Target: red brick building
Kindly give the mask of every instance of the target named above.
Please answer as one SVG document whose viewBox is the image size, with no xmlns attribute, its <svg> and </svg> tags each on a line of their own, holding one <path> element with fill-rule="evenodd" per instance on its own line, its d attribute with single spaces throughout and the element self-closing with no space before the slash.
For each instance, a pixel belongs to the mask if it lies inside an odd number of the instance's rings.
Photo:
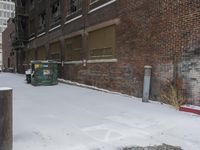
<svg viewBox="0 0 200 150">
<path fill-rule="evenodd" d="M 16 0 L 16 21 L 18 37 L 14 43 L 18 56 L 18 69 L 23 71 L 23 66 L 33 59 L 52 59 L 60 62 L 60 77 L 65 79 L 79 82 L 140 97 L 142 96 L 144 65 L 150 65 L 153 67 L 152 74 L 151 97 L 159 99 L 160 91 L 166 84 L 168 80 L 174 80 L 181 79 L 183 83 L 182 86 L 188 99 L 192 100 L 193 103 L 198 104 L 200 103 L 200 46 L 200 16 L 199 14 L 200 0 L 188 0 L 174 1 L 170 0 L 166 1 L 160 0 L 42 0 L 38 1 L 30 0 Z"/>
<path fill-rule="evenodd" d="M 16 69 L 16 57 L 14 49 L 13 51 L 12 42 L 12 38 L 15 33 L 15 24 L 13 23 L 13 19 L 9 19 L 7 24 L 7 28 L 3 31 L 2 36 L 2 43 L 3 59 L 3 69 L 6 71 L 10 71 L 14 72 Z"/>
</svg>

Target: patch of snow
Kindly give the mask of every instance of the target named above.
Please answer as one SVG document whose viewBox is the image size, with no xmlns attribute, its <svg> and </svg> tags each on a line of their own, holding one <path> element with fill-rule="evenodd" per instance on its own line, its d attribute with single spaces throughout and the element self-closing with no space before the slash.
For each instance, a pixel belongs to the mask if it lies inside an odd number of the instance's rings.
<svg viewBox="0 0 200 150">
<path fill-rule="evenodd" d="M 14 134 L 14 146 L 13 150 L 92 150 L 96 149 L 105 150 L 115 150 L 121 147 L 160 145 L 164 143 L 171 145 L 179 146 L 186 150 L 200 150 L 200 117 L 197 115 L 188 114 L 184 112 L 180 112 L 170 106 L 154 102 L 148 103 L 142 103 L 141 99 L 120 94 L 103 92 L 86 88 L 59 83 L 57 86 L 40 86 L 36 87 L 28 84 L 24 81 L 25 75 L 2 73 L 0 76 L 0 86 L 9 87 L 13 88 L 13 92 Z"/>
<path fill-rule="evenodd" d="M 6 87 L 0 87 L 0 91 L 5 91 L 12 90 L 12 88 Z"/>
</svg>

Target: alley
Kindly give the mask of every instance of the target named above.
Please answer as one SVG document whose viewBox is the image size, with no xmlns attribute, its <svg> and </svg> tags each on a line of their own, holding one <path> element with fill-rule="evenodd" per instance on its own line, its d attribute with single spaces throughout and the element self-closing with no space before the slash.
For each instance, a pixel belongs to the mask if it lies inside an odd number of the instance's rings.
<svg viewBox="0 0 200 150">
<path fill-rule="evenodd" d="M 169 106 L 153 102 L 145 104 L 141 102 L 141 99 L 117 94 L 106 93 L 85 88 L 60 83 L 56 86 L 43 86 L 35 87 L 26 83 L 24 80 L 26 76 L 17 74 L 0 73 L 0 87 L 12 87 L 14 92 L 14 96 L 13 100 L 14 104 L 14 150 L 100 150 L 113 150 L 128 146 L 137 146 L 160 145 L 164 143 L 176 146 L 180 146 L 186 150 L 200 150 L 200 117 L 196 115 L 180 112 Z"/>
</svg>

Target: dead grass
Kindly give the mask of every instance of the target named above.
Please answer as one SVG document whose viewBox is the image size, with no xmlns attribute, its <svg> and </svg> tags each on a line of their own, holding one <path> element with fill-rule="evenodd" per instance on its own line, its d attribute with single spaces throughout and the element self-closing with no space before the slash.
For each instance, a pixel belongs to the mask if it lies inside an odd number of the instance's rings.
<svg viewBox="0 0 200 150">
<path fill-rule="evenodd" d="M 181 105 L 185 104 L 186 102 L 185 98 L 184 97 L 184 90 L 182 88 L 182 82 L 180 79 L 176 81 L 176 83 L 167 81 L 169 82 L 165 85 L 167 86 L 161 91 L 160 99 L 161 97 L 161 102 L 172 105 L 173 106 L 177 109 L 179 109 Z"/>
</svg>

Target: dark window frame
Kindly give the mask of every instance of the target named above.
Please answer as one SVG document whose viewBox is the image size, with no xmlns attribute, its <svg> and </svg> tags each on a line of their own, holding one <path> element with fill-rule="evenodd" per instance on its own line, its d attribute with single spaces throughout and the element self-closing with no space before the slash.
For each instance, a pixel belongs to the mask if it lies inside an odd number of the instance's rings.
<svg viewBox="0 0 200 150">
<path fill-rule="evenodd" d="M 50 5 L 50 10 L 51 8 L 50 12 L 51 10 L 51 23 L 53 24 L 57 22 L 61 19 L 61 4 L 60 0 L 53 0 Z"/>
<path fill-rule="evenodd" d="M 73 14 L 81 10 L 82 8 L 82 0 L 68 0 L 69 3 L 68 8 L 68 15 Z"/>
<path fill-rule="evenodd" d="M 46 23 L 47 19 L 46 21 L 47 17 L 45 9 L 44 11 L 43 11 L 38 15 L 39 19 L 38 17 L 39 22 L 38 23 L 38 27 L 39 31 L 41 31 L 45 29 L 47 22 Z"/>
</svg>

